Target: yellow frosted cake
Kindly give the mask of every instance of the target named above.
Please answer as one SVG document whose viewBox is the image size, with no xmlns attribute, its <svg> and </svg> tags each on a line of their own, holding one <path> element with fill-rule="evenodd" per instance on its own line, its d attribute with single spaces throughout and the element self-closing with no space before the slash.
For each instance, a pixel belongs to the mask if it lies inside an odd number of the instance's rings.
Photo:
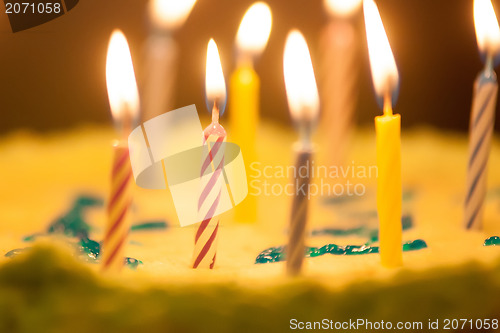
<svg viewBox="0 0 500 333">
<path fill-rule="evenodd" d="M 342 169 L 321 168 L 322 151 L 319 146 L 314 183 L 319 193 L 311 197 L 307 239 L 308 253 L 300 278 L 286 277 L 279 246 L 286 245 L 291 201 L 285 190 L 292 177 L 289 166 L 293 164 L 292 142 L 297 138 L 291 130 L 267 123 L 259 130 L 258 161 L 249 167 L 249 195 L 257 195 L 258 208 L 256 224 L 238 223 L 230 210 L 222 215 L 215 270 L 191 269 L 196 225 L 180 228 L 169 191 L 136 189 L 132 209 L 133 225 L 125 252 L 129 269 L 116 276 L 101 274 L 99 262 L 99 242 L 103 237 L 106 215 L 105 202 L 109 187 L 112 130 L 104 128 L 88 128 L 42 136 L 24 132 L 5 136 L 0 143 L 0 170 L 2 177 L 0 208 L 0 249 L 4 255 L 0 260 L 0 332 L 278 332 L 293 329 L 342 329 L 346 331 L 397 328 L 425 331 L 437 323 L 439 329 L 456 329 L 456 319 L 464 330 L 481 327 L 498 328 L 500 307 L 500 253 L 494 245 L 500 232 L 500 174 L 496 172 L 500 164 L 500 140 L 493 141 L 483 231 L 465 231 L 462 223 L 468 139 L 463 135 L 424 129 L 405 131 L 402 138 L 403 213 L 404 266 L 396 269 L 382 268 L 377 252 L 376 175 L 370 167 L 375 165 L 375 139 L 372 130 L 361 130 L 355 135 L 350 156 Z"/>
</svg>

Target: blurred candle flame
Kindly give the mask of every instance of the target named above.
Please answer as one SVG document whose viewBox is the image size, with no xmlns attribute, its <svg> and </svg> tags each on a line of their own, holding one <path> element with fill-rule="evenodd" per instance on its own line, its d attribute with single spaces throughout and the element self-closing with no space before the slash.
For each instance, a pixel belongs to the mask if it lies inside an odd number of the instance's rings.
<svg viewBox="0 0 500 333">
<path fill-rule="evenodd" d="M 377 6 L 373 0 L 364 0 L 363 4 L 364 8 L 365 25 L 367 38 L 369 56 L 372 76 L 375 92 L 379 98 L 386 98 L 394 93 L 397 88 L 399 80 L 399 76 L 396 64 Z"/>
<path fill-rule="evenodd" d="M 139 109 L 139 98 L 132 60 L 128 43 L 126 38 L 120 30 L 114 30 L 111 36 L 108 48 L 106 64 L 106 79 L 109 103 L 113 118 L 117 122 L 125 122 L 129 124 L 138 117 Z"/>
<path fill-rule="evenodd" d="M 245 54 L 248 54 L 252 56 L 257 56 L 263 51 L 268 41 L 270 35 L 272 24 L 272 15 L 269 6 L 263 2 L 256 2 L 246 12 L 242 20 L 237 33 L 236 42 L 238 50 Z"/>
<path fill-rule="evenodd" d="M 149 14 L 153 23 L 155 26 L 169 30 L 173 30 L 181 26 L 185 21 L 197 0 L 150 0 L 149 5 Z"/>
<path fill-rule="evenodd" d="M 292 30 L 288 35 L 286 42 L 284 53 L 284 76 L 287 98 L 292 117 L 296 122 L 307 121 L 316 121 L 319 111 L 319 100 L 317 86 L 308 46 L 302 34 L 297 30 Z"/>
<path fill-rule="evenodd" d="M 346 17 L 354 14 L 361 6 L 362 0 L 324 0 L 324 5 L 331 16 L 341 16 Z"/>
<path fill-rule="evenodd" d="M 474 17 L 476 36 L 479 50 L 491 56 L 498 54 L 500 50 L 500 30 L 496 15 L 492 4 L 490 0 L 474 0 Z"/>
<path fill-rule="evenodd" d="M 219 107 L 225 104 L 226 94 L 226 86 L 219 54 L 217 46 L 214 40 L 210 39 L 207 50 L 206 69 L 206 78 L 205 83 L 206 97 L 210 105 L 214 105 L 212 104 L 216 101 Z"/>
</svg>

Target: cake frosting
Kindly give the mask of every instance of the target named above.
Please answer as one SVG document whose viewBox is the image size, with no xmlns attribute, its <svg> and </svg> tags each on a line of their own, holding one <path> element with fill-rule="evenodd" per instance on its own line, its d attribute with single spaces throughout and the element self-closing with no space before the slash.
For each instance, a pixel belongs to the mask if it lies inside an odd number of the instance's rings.
<svg viewBox="0 0 500 333">
<path fill-rule="evenodd" d="M 55 331 L 63 332 L 73 324 L 53 319 L 65 313 L 65 301 L 75 305 L 67 309 L 68 316 L 86 320 L 81 329 L 93 324 L 105 331 L 122 327 L 124 331 L 135 331 L 142 327 L 151 333 L 166 328 L 200 331 L 209 326 L 230 332 L 239 327 L 259 328 L 287 331 L 290 318 L 300 317 L 304 320 L 339 319 L 353 317 L 394 320 L 452 316 L 489 318 L 498 312 L 500 286 L 497 277 L 500 272 L 499 234 L 500 173 L 489 172 L 484 231 L 465 231 L 462 226 L 464 187 L 467 156 L 467 137 L 458 134 L 419 129 L 404 131 L 402 139 L 402 161 L 404 196 L 403 240 L 412 251 L 403 252 L 404 266 L 396 269 L 382 268 L 377 254 L 375 188 L 376 178 L 314 179 L 319 186 L 323 182 L 363 184 L 364 195 L 318 195 L 311 198 L 307 243 L 309 251 L 301 278 L 291 279 L 285 276 L 283 261 L 259 263 L 263 251 L 276 254 L 286 242 L 291 196 L 266 194 L 263 185 L 266 180 L 271 189 L 291 183 L 288 177 L 265 177 L 264 166 L 269 171 L 292 164 L 293 154 L 290 148 L 295 138 L 292 131 L 266 122 L 259 131 L 258 163 L 248 169 L 250 193 L 261 190 L 258 200 L 258 221 L 254 224 L 238 223 L 230 211 L 222 215 L 216 267 L 212 270 L 192 270 L 190 264 L 196 225 L 180 228 L 168 190 L 153 191 L 136 188 L 132 210 L 134 227 L 125 251 L 132 269 L 124 269 L 120 276 L 103 276 L 95 262 L 81 258 L 97 258 L 106 218 L 104 204 L 109 187 L 111 129 L 91 127 L 47 135 L 24 133 L 11 134 L 0 141 L 0 169 L 3 179 L 3 190 L 0 194 L 0 250 L 5 255 L 0 260 L 0 307 L 11 309 L 3 314 L 3 324 L 21 325 L 21 313 L 29 313 L 31 323 L 45 323 Z M 374 133 L 370 130 L 359 130 L 353 141 L 349 159 L 355 167 L 375 165 Z M 57 229 L 82 197 L 89 199 L 72 222 L 85 222 L 72 229 Z M 497 138 L 493 143 L 489 170 L 495 170 L 500 164 L 500 146 Z M 366 255 L 343 255 L 365 246 Z M 325 153 L 318 146 L 317 159 L 319 166 Z M 93 307 L 86 315 L 81 315 L 83 304 Z M 409 306 L 420 309 L 413 312 L 405 311 Z M 77 254 L 67 246 L 79 246 Z M 73 293 L 66 298 L 58 292 Z M 200 316 L 200 321 L 192 320 L 193 315 Z M 47 319 L 35 317 L 36 311 Z"/>
</svg>

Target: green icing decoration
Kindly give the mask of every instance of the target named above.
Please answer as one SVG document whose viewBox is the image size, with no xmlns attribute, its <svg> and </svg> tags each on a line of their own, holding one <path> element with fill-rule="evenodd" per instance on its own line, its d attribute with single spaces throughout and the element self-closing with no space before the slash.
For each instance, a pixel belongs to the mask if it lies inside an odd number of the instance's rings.
<svg viewBox="0 0 500 333">
<path fill-rule="evenodd" d="M 103 202 L 101 199 L 88 196 L 80 196 L 75 200 L 71 209 L 63 216 L 59 218 L 50 225 L 47 231 L 48 234 L 61 234 L 70 237 L 75 237 L 79 239 L 75 245 L 77 252 L 77 256 L 86 262 L 99 263 L 100 243 L 89 238 L 89 234 L 91 227 L 84 219 L 84 210 L 90 207 L 102 206 Z M 132 226 L 130 231 L 157 229 L 163 229 L 167 227 L 166 221 L 151 221 Z M 132 269 L 136 269 L 138 265 L 143 264 L 140 260 L 128 257 L 124 259 L 126 265 Z M 30 249 L 29 247 L 12 250 L 6 253 L 5 257 L 14 257 Z M 35 240 L 39 236 L 43 235 L 43 233 L 36 233 L 24 238 L 23 241 L 30 242 Z"/>
<path fill-rule="evenodd" d="M 500 237 L 498 236 L 494 236 L 487 238 L 484 242 L 484 246 L 495 246 L 500 245 Z"/>
<path fill-rule="evenodd" d="M 153 230 L 154 229 L 166 229 L 168 226 L 166 222 L 164 221 L 148 221 L 150 222 L 146 222 L 138 224 L 132 225 L 130 230 L 133 231 Z"/>
<path fill-rule="evenodd" d="M 333 255 L 358 255 L 374 253 L 379 253 L 379 246 L 359 245 L 353 245 L 341 246 L 334 244 L 328 244 L 322 247 L 306 247 L 305 253 L 305 257 L 317 257 L 329 253 Z M 286 260 L 285 254 L 286 250 L 286 246 L 270 247 L 262 252 L 257 256 L 255 263 L 260 264 L 284 261 Z M 411 251 L 423 249 L 427 247 L 426 241 L 419 239 L 407 242 L 402 245 L 403 251 Z"/>
<path fill-rule="evenodd" d="M 80 196 L 75 201 L 72 207 L 67 214 L 58 219 L 51 224 L 48 229 L 48 233 L 61 233 L 70 237 L 88 238 L 88 234 L 91 228 L 86 222 L 83 217 L 83 213 L 86 208 L 103 205 L 103 201 L 97 198 L 86 196 Z"/>
<path fill-rule="evenodd" d="M 347 229 L 341 229 L 331 228 L 317 229 L 312 231 L 312 236 L 320 236 L 324 235 L 339 236 L 345 236 L 354 235 L 365 236 L 370 239 L 369 243 L 378 241 L 378 229 L 370 229 L 364 226 Z M 411 215 L 406 215 L 402 217 L 402 229 L 407 230 L 413 227 L 413 219 Z"/>
</svg>

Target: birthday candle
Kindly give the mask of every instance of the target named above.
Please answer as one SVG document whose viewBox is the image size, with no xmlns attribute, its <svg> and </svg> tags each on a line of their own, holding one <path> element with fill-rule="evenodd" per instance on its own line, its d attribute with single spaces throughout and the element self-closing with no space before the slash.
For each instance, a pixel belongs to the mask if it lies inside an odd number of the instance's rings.
<svg viewBox="0 0 500 333">
<path fill-rule="evenodd" d="M 320 44 L 320 55 L 321 59 L 319 76 L 320 88 L 320 97 L 322 108 L 321 121 L 319 125 L 319 140 L 322 147 L 324 163 L 328 166 L 343 164 L 347 154 L 349 142 L 352 134 L 354 113 L 357 101 L 358 75 L 359 70 L 358 47 L 358 33 L 355 23 L 355 19 L 361 4 L 361 0 L 324 0 L 324 4 L 330 17 L 330 21 L 321 33 Z"/>
<path fill-rule="evenodd" d="M 261 54 L 267 43 L 271 31 L 272 19 L 268 5 L 262 2 L 257 2 L 247 10 L 241 23 L 236 37 L 237 57 L 237 67 L 231 76 L 230 85 L 230 124 L 232 131 L 232 141 L 236 143 L 241 147 L 247 172 L 247 177 L 251 176 L 249 169 L 251 163 L 257 161 L 256 144 L 256 137 L 259 114 L 259 101 L 260 81 L 253 65 L 256 57 Z M 252 222 L 256 221 L 257 203 L 256 196 L 250 194 L 242 203 L 235 207 L 235 220 L 241 222 Z M 249 177 L 248 182 L 252 181 Z"/>
<path fill-rule="evenodd" d="M 284 54 L 284 76 L 287 98 L 291 115 L 299 130 L 300 138 L 296 145 L 297 157 L 296 170 L 307 170 L 305 175 L 301 172 L 296 172 L 295 187 L 295 195 L 293 201 L 290 219 L 289 238 L 286 254 L 286 268 L 288 275 L 298 275 L 301 271 L 305 250 L 305 238 L 308 208 L 310 198 L 309 185 L 311 176 L 312 158 L 313 150 L 311 140 L 312 131 L 316 124 L 319 111 L 319 100 L 317 87 L 309 51 L 307 44 L 302 34 L 297 30 L 293 30 L 288 34 Z"/>
<path fill-rule="evenodd" d="M 496 75 L 493 69 L 493 60 L 500 50 L 500 30 L 494 10 L 490 0 L 474 0 L 474 17 L 478 47 L 485 57 L 486 63 L 484 68 L 475 80 L 472 106 L 469 129 L 469 154 L 467 178 L 467 187 L 465 203 L 465 211 L 464 224 L 467 229 L 482 230 L 483 212 L 483 206 L 487 185 L 487 168 L 491 142 L 493 133 L 498 86 Z"/>
<path fill-rule="evenodd" d="M 383 101 L 383 109 L 384 115 L 375 118 L 378 175 L 377 182 L 377 207 L 379 222 L 380 255 L 382 265 L 388 267 L 394 267 L 402 265 L 402 226 L 401 222 L 402 210 L 401 156 L 400 128 L 401 120 L 400 115 L 392 113 L 392 107 L 399 80 L 398 71 L 386 33 L 376 5 L 373 0 L 364 0 L 364 9 L 365 23 L 372 77 L 374 86 L 378 99 Z"/>
<path fill-rule="evenodd" d="M 129 207 L 132 199 L 133 181 L 127 139 L 129 133 L 138 116 L 139 106 L 139 100 L 133 65 L 127 40 L 121 31 L 115 30 L 112 34 L 108 48 L 106 67 L 106 80 L 110 107 L 116 127 L 121 129 L 122 139 L 113 145 L 114 153 L 111 180 L 111 190 L 108 205 L 108 218 L 103 243 L 102 260 L 103 270 L 114 272 L 120 271 L 124 263 L 124 250 L 127 240 L 130 227 Z"/>
<path fill-rule="evenodd" d="M 185 21 L 196 1 L 197 0 L 150 0 L 148 9 L 151 25 L 151 32 L 146 42 L 145 69 L 146 77 L 144 81 L 142 94 L 143 98 L 142 115 L 144 121 L 148 120 L 170 110 L 173 105 L 173 94 L 175 78 L 176 78 L 177 46 L 171 34 L 180 27 Z"/>
<path fill-rule="evenodd" d="M 206 152 L 202 160 L 201 172 L 201 176 L 207 175 L 211 173 L 211 177 L 202 177 L 202 187 L 198 203 L 198 210 L 203 219 L 198 228 L 195 237 L 195 245 L 193 259 L 193 268 L 214 268 L 216 256 L 219 225 L 219 221 L 218 217 L 214 216 L 221 198 L 221 190 L 224 185 L 224 177 L 223 173 L 224 161 L 224 143 L 226 139 L 226 131 L 219 123 L 219 109 L 223 107 L 226 97 L 226 88 L 217 46 L 212 38 L 208 43 L 206 67 L 206 93 L 209 104 L 213 106 L 212 111 L 212 123 L 204 130 L 203 137 L 203 143 L 206 148 Z"/>
</svg>

